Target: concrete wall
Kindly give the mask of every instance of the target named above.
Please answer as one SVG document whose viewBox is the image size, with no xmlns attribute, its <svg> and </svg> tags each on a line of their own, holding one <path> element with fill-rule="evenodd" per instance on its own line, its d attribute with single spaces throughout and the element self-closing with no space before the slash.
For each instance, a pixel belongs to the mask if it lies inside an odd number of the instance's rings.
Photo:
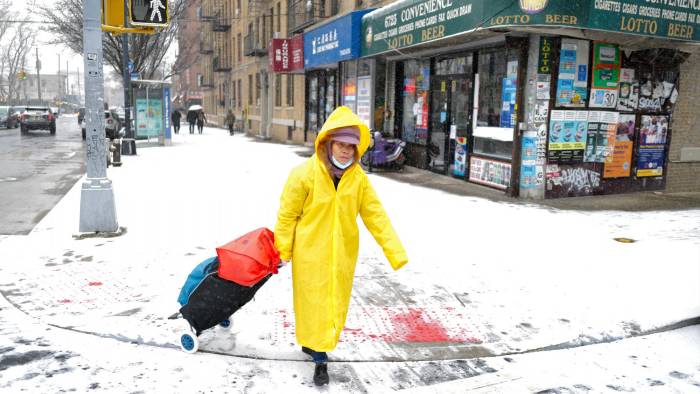
<svg viewBox="0 0 700 394">
<path fill-rule="evenodd" d="M 700 149 L 700 111 L 697 106 L 700 101 L 700 57 L 700 53 L 694 53 L 681 65 L 679 87 L 679 98 L 674 111 L 672 127 L 672 137 L 668 158 L 666 192 L 700 192 L 700 158 L 691 159 L 697 161 L 688 161 L 687 154 L 689 148 Z M 683 155 L 685 161 L 681 161 L 681 156 L 683 149 L 686 154 Z"/>
</svg>

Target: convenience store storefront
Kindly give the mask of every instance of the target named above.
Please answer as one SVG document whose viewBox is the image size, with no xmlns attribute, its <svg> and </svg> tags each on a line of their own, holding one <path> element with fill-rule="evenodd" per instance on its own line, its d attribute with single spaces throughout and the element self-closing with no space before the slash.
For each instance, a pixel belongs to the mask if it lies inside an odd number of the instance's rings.
<svg viewBox="0 0 700 394">
<path fill-rule="evenodd" d="M 680 66 L 700 40 L 700 8 L 691 3 L 673 6 L 640 0 L 608 1 L 559 0 L 514 1 L 402 0 L 367 14 L 363 19 L 362 58 L 386 61 L 387 104 L 390 118 L 384 122 L 383 132 L 407 141 L 408 164 L 506 191 L 509 195 L 536 198 L 547 198 L 664 189 L 674 107 L 679 97 Z"/>
</svg>

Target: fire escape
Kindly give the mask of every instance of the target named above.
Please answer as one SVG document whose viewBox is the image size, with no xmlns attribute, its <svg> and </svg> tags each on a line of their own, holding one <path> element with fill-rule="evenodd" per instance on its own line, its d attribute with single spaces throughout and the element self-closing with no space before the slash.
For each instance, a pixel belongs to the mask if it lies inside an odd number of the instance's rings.
<svg viewBox="0 0 700 394">
<path fill-rule="evenodd" d="M 250 0 L 248 12 L 248 21 L 247 32 L 244 39 L 244 56 L 258 56 L 262 57 L 267 55 L 267 42 L 272 34 L 268 30 L 266 19 L 272 16 L 266 16 L 262 11 L 269 2 L 268 0 Z"/>
</svg>

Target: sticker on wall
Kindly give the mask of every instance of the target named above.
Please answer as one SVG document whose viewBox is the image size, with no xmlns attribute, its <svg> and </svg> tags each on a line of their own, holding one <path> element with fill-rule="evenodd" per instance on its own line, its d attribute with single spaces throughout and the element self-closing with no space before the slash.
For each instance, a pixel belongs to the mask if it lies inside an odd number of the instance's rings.
<svg viewBox="0 0 700 394">
<path fill-rule="evenodd" d="M 457 137 L 455 140 L 455 152 L 453 173 L 455 176 L 464 177 L 466 174 L 466 170 L 467 146 L 467 137 Z"/>
<path fill-rule="evenodd" d="M 592 195 L 596 190 L 600 188 L 601 174 L 595 170 L 595 164 L 581 164 L 577 165 L 547 165 L 545 196 L 547 198 L 554 198 L 576 196 L 583 196 Z"/>
<path fill-rule="evenodd" d="M 550 98 L 551 75 L 545 74 L 538 74 L 536 84 L 536 100 L 549 100 Z"/>
<path fill-rule="evenodd" d="M 566 107 L 583 107 L 588 97 L 587 94 L 588 64 L 589 42 L 581 40 L 562 39 L 561 45 L 559 65 L 559 73 L 557 83 L 557 88 L 556 105 Z"/>
<path fill-rule="evenodd" d="M 639 84 L 635 77 L 635 69 L 624 68 L 620 70 L 620 77 L 618 98 L 617 105 L 617 110 L 624 111 L 633 111 L 637 109 L 639 97 Z"/>
</svg>

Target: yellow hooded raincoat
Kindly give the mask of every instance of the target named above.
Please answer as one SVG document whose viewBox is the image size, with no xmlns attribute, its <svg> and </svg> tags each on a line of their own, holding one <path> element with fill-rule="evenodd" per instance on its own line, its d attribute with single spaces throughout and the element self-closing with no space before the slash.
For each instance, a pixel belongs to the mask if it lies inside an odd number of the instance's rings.
<svg viewBox="0 0 700 394">
<path fill-rule="evenodd" d="M 282 260 L 292 260 L 292 266 L 296 335 L 298 343 L 317 351 L 330 351 L 334 349 L 344 326 L 350 299 L 359 243 L 359 233 L 356 219 L 359 212 L 365 225 L 382 248 L 392 267 L 397 270 L 407 263 L 407 255 L 366 175 L 357 162 L 368 147 L 370 140 L 369 130 L 348 107 L 338 107 L 329 117 L 323 126 L 315 142 L 315 154 L 304 163 L 293 169 L 287 181 L 282 195 L 275 232 L 275 242 Z M 329 171 L 319 153 L 325 154 L 325 144 L 332 129 L 356 125 L 360 130 L 360 140 L 355 163 L 345 171 L 336 190 Z"/>
</svg>

